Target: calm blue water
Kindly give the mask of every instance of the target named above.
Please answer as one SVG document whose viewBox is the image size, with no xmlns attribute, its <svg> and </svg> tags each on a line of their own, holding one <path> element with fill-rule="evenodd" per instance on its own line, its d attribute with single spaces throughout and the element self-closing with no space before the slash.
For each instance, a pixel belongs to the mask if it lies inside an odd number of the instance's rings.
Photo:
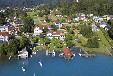
<svg viewBox="0 0 113 76">
<path fill-rule="evenodd" d="M 0 61 L 0 76 L 33 76 L 35 72 L 35 76 L 113 76 L 113 57 L 109 57 L 104 55 L 98 55 L 94 58 L 89 58 L 79 57 L 76 53 L 76 55 L 73 60 L 66 60 L 57 56 L 53 58 L 49 56 L 46 57 L 44 53 L 43 52 L 39 52 L 39 54 L 35 55 L 31 58 L 30 58 L 27 60 L 12 60 L 4 61 Z M 42 61 L 43 67 L 40 66 L 38 62 L 41 60 Z M 24 66 L 26 70 L 24 73 L 21 68 L 23 66 Z M 23 63 L 24 61 L 24 65 Z"/>
</svg>

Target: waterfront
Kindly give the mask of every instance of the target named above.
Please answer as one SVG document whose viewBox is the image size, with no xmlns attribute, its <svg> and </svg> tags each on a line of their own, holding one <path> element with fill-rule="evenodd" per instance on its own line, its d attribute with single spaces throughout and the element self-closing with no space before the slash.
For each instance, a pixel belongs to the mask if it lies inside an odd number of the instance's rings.
<svg viewBox="0 0 113 76">
<path fill-rule="evenodd" d="M 35 74 L 35 76 L 113 76 L 113 57 L 111 57 L 104 55 L 100 54 L 93 58 L 91 58 L 79 57 L 77 53 L 79 52 L 76 52 L 76 56 L 71 60 L 66 60 L 63 58 L 58 57 L 58 53 L 53 59 L 51 56 L 45 56 L 45 53 L 43 52 L 39 52 L 38 54 L 33 56 L 33 57 L 26 60 L 12 60 L 4 61 L 0 61 L 0 76 L 34 76 L 34 72 Z M 40 59 L 43 65 L 43 66 L 42 68 L 39 64 Z M 21 67 L 25 67 L 26 71 L 24 72 L 23 72 Z"/>
</svg>

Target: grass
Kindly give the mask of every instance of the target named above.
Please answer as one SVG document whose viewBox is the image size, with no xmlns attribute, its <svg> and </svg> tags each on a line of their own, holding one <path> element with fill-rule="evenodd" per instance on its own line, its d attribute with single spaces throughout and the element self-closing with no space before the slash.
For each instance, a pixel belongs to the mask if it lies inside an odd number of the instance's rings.
<svg viewBox="0 0 113 76">
<path fill-rule="evenodd" d="M 40 11 L 41 10 L 37 10 L 34 12 L 27 12 L 28 15 L 33 18 L 33 16 L 38 14 Z"/>
<path fill-rule="evenodd" d="M 97 31 L 96 33 L 100 39 L 99 44 L 100 47 L 106 46 L 104 47 L 110 47 L 111 46 L 107 40 L 106 39 L 102 32 L 103 31 Z"/>
<path fill-rule="evenodd" d="M 41 45 L 45 43 L 44 42 L 42 38 L 40 38 L 39 41 L 40 46 L 39 44 L 36 48 L 39 50 L 45 50 L 49 49 L 49 51 L 55 50 L 56 51 L 64 50 L 65 47 L 66 49 L 66 45 L 63 45 L 63 48 L 57 48 L 53 45 L 55 44 L 51 42 L 48 46 Z M 65 42 L 62 44 L 67 44 Z"/>
<path fill-rule="evenodd" d="M 95 48 L 91 48 L 83 47 L 84 50 L 90 53 L 95 53 L 96 54 L 100 53 L 103 54 L 110 55 L 109 51 L 106 51 L 108 50 L 104 47 Z"/>
</svg>

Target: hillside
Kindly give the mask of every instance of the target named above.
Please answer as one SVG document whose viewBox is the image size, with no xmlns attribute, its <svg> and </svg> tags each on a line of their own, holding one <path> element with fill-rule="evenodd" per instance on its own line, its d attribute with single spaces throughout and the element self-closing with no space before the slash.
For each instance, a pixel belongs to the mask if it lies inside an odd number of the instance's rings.
<svg viewBox="0 0 113 76">
<path fill-rule="evenodd" d="M 9 7 L 29 7 L 41 4 L 46 4 L 55 3 L 61 1 L 67 1 L 65 0 L 0 0 L 0 8 Z"/>
</svg>

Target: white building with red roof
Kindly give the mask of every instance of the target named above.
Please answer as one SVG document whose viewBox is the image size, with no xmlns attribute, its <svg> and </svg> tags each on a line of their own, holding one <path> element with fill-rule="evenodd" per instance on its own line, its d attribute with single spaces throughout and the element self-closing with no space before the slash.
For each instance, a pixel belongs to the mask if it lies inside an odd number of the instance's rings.
<svg viewBox="0 0 113 76">
<path fill-rule="evenodd" d="M 49 39 L 55 38 L 59 39 L 58 38 L 61 40 L 64 40 L 65 38 L 65 34 L 60 33 L 60 31 L 51 31 L 53 30 L 49 31 L 48 30 L 47 34 L 46 34 Z"/>
<path fill-rule="evenodd" d="M 8 41 L 9 40 L 9 36 L 10 36 L 8 32 L 0 32 L 0 41 Z"/>
<path fill-rule="evenodd" d="M 44 28 L 46 27 L 50 30 L 51 29 L 51 25 L 47 24 L 42 24 L 44 25 L 38 25 L 37 27 L 37 24 L 34 28 L 34 36 L 40 35 L 40 33 L 42 33 Z"/>
<path fill-rule="evenodd" d="M 62 23 L 58 21 L 54 21 L 55 25 L 60 29 L 63 25 Z"/>
</svg>

